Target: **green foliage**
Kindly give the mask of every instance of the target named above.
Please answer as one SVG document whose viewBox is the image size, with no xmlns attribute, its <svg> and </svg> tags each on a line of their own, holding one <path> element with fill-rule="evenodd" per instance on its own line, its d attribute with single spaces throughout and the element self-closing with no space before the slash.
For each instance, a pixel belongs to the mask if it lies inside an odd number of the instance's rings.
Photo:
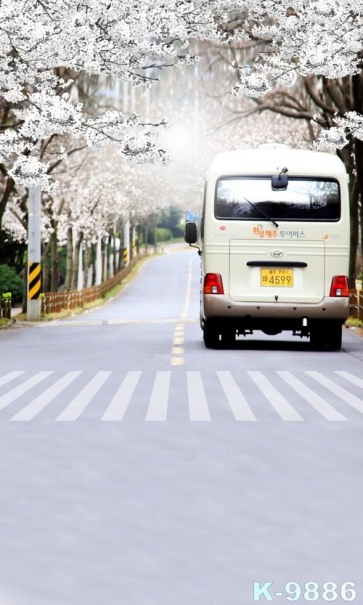
<svg viewBox="0 0 363 605">
<path fill-rule="evenodd" d="M 181 238 L 184 234 L 184 226 L 180 225 L 180 221 L 183 216 L 183 212 L 177 207 L 171 206 L 162 210 L 160 216 L 154 216 L 148 221 L 147 242 L 150 245 L 155 245 L 154 236 L 154 231 L 155 221 L 157 220 L 158 227 L 156 231 L 158 243 L 169 241 L 174 237 Z"/>
<path fill-rule="evenodd" d="M 160 218 L 158 222 L 159 227 L 173 230 L 179 223 L 183 214 L 183 212 L 178 208 L 171 206 L 170 207 L 162 210 Z"/>
<path fill-rule="evenodd" d="M 19 242 L 14 240 L 13 236 L 10 232 L 5 229 L 0 229 L 0 264 L 4 265 L 8 265 L 15 268 L 15 272 L 20 272 L 24 265 L 27 248 L 27 244 L 24 242 Z"/>
<path fill-rule="evenodd" d="M 171 229 L 173 237 L 176 238 L 184 238 L 184 230 L 185 226 L 183 225 L 177 225 Z"/>
<path fill-rule="evenodd" d="M 58 268 L 61 274 L 61 284 L 62 282 L 63 284 L 66 277 L 67 251 L 67 246 L 63 246 L 65 247 L 58 248 Z"/>
<path fill-rule="evenodd" d="M 158 227 L 156 230 L 156 234 L 157 242 L 163 242 L 168 241 L 172 239 L 173 235 L 171 230 L 167 228 Z"/>
<path fill-rule="evenodd" d="M 157 241 L 158 244 L 172 239 L 173 235 L 170 229 L 157 227 L 156 231 L 156 235 Z M 155 245 L 154 229 L 150 227 L 148 231 L 148 235 L 147 237 L 149 246 L 150 245 Z"/>
<path fill-rule="evenodd" d="M 15 269 L 6 265 L 0 265 L 0 295 L 3 293 L 11 292 L 12 296 L 12 304 L 21 304 L 23 297 L 24 283 L 20 276 L 16 273 Z"/>
</svg>

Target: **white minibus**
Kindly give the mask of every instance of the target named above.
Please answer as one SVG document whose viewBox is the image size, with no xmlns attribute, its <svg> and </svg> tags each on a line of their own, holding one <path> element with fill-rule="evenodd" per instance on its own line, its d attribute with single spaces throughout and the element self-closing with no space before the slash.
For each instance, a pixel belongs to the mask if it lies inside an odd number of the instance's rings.
<svg viewBox="0 0 363 605">
<path fill-rule="evenodd" d="M 203 210 L 200 228 L 194 222 L 186 223 L 185 240 L 199 249 L 202 262 L 202 278 L 200 320 L 206 348 L 232 344 L 237 335 L 252 334 L 254 330 L 262 330 L 265 334 L 274 335 L 286 330 L 301 337 L 309 337 L 314 349 L 340 350 L 342 339 L 342 326 L 349 315 L 349 285 L 348 278 L 350 235 L 348 176 L 343 163 L 335 154 L 293 149 L 283 145 L 267 145 L 254 149 L 238 150 L 217 155 L 211 165 L 206 180 Z"/>
</svg>

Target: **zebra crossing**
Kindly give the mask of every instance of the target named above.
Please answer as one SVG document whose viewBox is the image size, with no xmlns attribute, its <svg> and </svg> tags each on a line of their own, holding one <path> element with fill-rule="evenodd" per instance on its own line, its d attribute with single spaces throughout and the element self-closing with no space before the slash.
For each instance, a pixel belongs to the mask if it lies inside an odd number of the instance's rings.
<svg viewBox="0 0 363 605">
<path fill-rule="evenodd" d="M 19 369 L 0 376 L 0 422 L 7 421 L 27 422 L 44 418 L 60 422 L 73 422 L 84 419 L 95 419 L 105 422 L 118 422 L 136 417 L 147 422 L 160 422 L 181 418 L 189 421 L 206 422 L 231 419 L 240 422 L 271 420 L 299 422 L 316 420 L 337 421 L 348 421 L 363 419 L 363 379 L 348 371 L 333 371 L 328 374 L 315 371 L 270 371 L 266 373 L 254 370 L 240 372 L 237 376 L 228 371 L 157 371 L 153 373 L 145 371 L 128 371 L 123 373 L 112 371 L 100 371 L 92 375 L 85 371 L 40 371 L 33 374 Z"/>
</svg>

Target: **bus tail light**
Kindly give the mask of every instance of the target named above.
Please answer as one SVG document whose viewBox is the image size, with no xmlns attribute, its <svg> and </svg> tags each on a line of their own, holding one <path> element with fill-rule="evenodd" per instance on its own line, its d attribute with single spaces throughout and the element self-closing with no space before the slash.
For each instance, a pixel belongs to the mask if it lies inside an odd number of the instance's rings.
<svg viewBox="0 0 363 605">
<path fill-rule="evenodd" d="M 205 276 L 204 281 L 203 294 L 224 294 L 223 284 L 221 275 L 217 273 L 207 273 Z"/>
<path fill-rule="evenodd" d="M 349 282 L 347 276 L 333 276 L 330 292 L 330 297 L 350 297 Z"/>
</svg>

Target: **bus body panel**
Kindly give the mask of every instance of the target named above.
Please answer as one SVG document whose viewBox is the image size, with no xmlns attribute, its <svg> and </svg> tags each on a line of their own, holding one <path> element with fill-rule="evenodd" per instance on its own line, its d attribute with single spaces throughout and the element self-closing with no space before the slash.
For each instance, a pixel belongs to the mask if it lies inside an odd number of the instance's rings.
<svg viewBox="0 0 363 605">
<path fill-rule="evenodd" d="M 223 153 L 218 155 L 213 162 L 207 176 L 200 240 L 202 267 L 202 277 L 209 273 L 220 274 L 225 294 L 204 294 L 202 280 L 201 303 L 201 324 L 203 328 L 208 318 L 228 318 L 234 320 L 234 327 L 239 325 L 238 319 L 253 317 L 255 330 L 260 317 L 262 329 L 265 320 L 276 321 L 280 329 L 291 329 L 291 319 L 334 320 L 343 324 L 349 314 L 349 297 L 330 297 L 333 276 L 348 276 L 350 232 L 348 177 L 343 163 L 337 156 L 318 152 L 288 149 L 256 149 Z M 250 192 L 264 180 L 263 187 L 267 189 L 266 180 L 279 173 L 286 165 L 289 182 L 307 179 L 325 185 L 325 181 L 336 183 L 339 190 L 340 214 L 336 219 L 302 220 L 285 218 L 273 220 L 256 214 L 254 197 L 253 210 L 244 209 L 247 218 L 230 216 L 216 216 L 220 183 L 231 187 L 247 178 Z"/>
<path fill-rule="evenodd" d="M 319 303 L 324 296 L 324 282 L 321 278 L 324 273 L 324 241 L 293 241 L 289 242 L 281 241 L 231 240 L 230 245 L 229 274 L 229 294 L 234 301 L 241 302 L 257 301 L 262 302 L 276 302 Z M 266 267 L 264 275 L 265 285 L 261 279 L 261 270 Z M 267 265 L 274 263 L 273 267 Z"/>
</svg>

